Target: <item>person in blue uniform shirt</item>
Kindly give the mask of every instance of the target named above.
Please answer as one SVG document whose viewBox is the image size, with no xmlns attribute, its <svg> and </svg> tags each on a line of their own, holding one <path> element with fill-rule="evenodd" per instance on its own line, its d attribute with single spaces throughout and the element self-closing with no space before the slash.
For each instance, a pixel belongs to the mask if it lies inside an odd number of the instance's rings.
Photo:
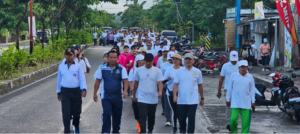
<svg viewBox="0 0 300 134">
<path fill-rule="evenodd" d="M 104 66 L 99 67 L 94 87 L 94 101 L 97 102 L 98 100 L 98 96 L 97 92 L 99 88 L 100 83 L 103 82 L 102 87 L 103 85 L 103 89 L 100 94 L 101 94 L 101 100 L 103 109 L 102 120 L 102 132 L 100 133 L 110 133 L 111 129 L 112 124 L 113 125 L 113 129 L 112 133 L 119 133 L 119 131 L 121 127 L 121 120 L 123 105 L 123 98 L 126 98 L 126 96 L 128 88 L 128 78 L 126 68 L 117 63 L 118 59 L 118 57 L 117 52 L 112 50 L 108 52 L 108 63 L 103 65 Z M 123 86 L 125 87 L 123 93 Z"/>
<path fill-rule="evenodd" d="M 64 133 L 70 133 L 70 124 L 71 116 L 73 116 L 73 124 L 75 128 L 75 133 L 80 133 L 79 123 L 81 111 L 82 103 L 82 97 L 85 97 L 87 92 L 86 80 L 83 69 L 81 68 L 80 64 L 74 62 L 75 56 L 75 52 L 73 48 L 67 48 L 65 51 L 65 56 L 66 60 L 65 62 L 60 64 L 58 69 L 57 80 L 57 97 L 60 102 L 61 100 L 62 111 L 62 115 L 64 127 Z"/>
</svg>

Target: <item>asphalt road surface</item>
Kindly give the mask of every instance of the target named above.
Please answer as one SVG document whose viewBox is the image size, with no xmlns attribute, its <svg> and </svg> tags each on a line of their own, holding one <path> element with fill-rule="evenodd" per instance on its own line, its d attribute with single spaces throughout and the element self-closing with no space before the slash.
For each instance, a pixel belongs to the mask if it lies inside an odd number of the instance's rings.
<svg viewBox="0 0 300 134">
<path fill-rule="evenodd" d="M 56 99 L 56 73 L 39 79 L 35 82 L 9 91 L 8 93 L 0 94 L 0 133 L 62 133 L 63 131 L 61 108 L 60 102 Z M 229 133 L 225 128 L 227 124 L 225 121 L 225 104 L 224 95 L 220 100 L 216 97 L 219 73 L 214 76 L 212 75 L 203 75 L 205 102 L 203 107 L 198 106 L 196 118 L 196 128 L 195 133 Z M 91 73 L 87 75 L 87 80 L 88 92 L 87 97 L 83 99 L 81 130 L 82 133 L 101 133 L 101 115 L 102 111 L 101 102 L 95 103 L 92 98 L 93 94 L 93 88 L 94 84 L 93 75 L 99 65 L 103 63 L 102 56 L 103 52 L 110 49 L 110 47 L 95 46 L 87 49 L 85 53 L 91 64 Z M 255 113 L 252 113 L 252 119 L 250 131 L 252 133 L 299 133 L 300 130 L 299 123 L 297 123 L 281 112 L 275 107 L 269 107 L 270 111 L 265 107 L 257 107 Z M 131 98 L 125 98 L 124 102 L 121 128 L 120 132 L 125 133 L 136 133 L 136 123 L 131 105 Z M 156 113 L 156 120 L 154 130 L 155 133 L 170 133 L 173 128 L 164 126 L 165 122 L 165 118 L 162 114 L 161 116 L 162 108 L 159 100 Z M 239 124 L 239 129 L 241 129 L 241 124 Z M 270 92 L 266 92 L 266 94 L 270 94 Z"/>
<path fill-rule="evenodd" d="M 56 73 L 43 78 L 42 78 L 29 85 L 14 89 L 7 93 L 0 95 L 0 133 L 62 133 L 63 131 L 61 108 L 60 102 L 56 99 Z M 93 88 L 94 84 L 93 75 L 99 65 L 103 63 L 102 53 L 105 51 L 110 49 L 110 47 L 95 46 L 87 49 L 85 53 L 91 64 L 91 72 L 87 76 L 87 80 L 88 92 L 87 97 L 83 99 L 81 127 L 81 133 L 101 133 L 101 115 L 102 111 L 101 102 L 95 103 L 92 98 L 93 94 Z M 120 132 L 125 133 L 136 133 L 136 123 L 131 105 L 131 99 L 127 97 L 124 101 L 121 129 Z M 160 133 L 169 133 L 172 131 L 172 127 L 168 127 L 164 126 L 165 122 L 165 118 L 162 114 L 161 116 L 162 108 L 160 103 L 157 107 L 155 127 L 153 132 Z M 202 133 L 208 133 L 207 127 L 208 127 L 207 121 L 200 107 L 198 107 L 196 124 L 197 126 L 195 132 Z"/>
<path fill-rule="evenodd" d="M 20 45 L 20 49 L 29 48 L 29 43 L 23 43 L 21 44 Z M 5 50 L 9 48 L 9 46 L 12 46 L 10 45 L 0 45 L 0 48 L 3 48 Z M 1 56 L 3 52 L 4 51 L 0 49 L 0 54 Z"/>
</svg>

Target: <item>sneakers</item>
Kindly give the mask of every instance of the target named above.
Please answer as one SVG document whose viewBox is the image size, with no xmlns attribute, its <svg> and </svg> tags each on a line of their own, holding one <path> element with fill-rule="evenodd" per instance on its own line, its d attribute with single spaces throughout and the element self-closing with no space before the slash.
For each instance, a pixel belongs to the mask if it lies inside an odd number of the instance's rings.
<svg viewBox="0 0 300 134">
<path fill-rule="evenodd" d="M 265 71 L 265 68 L 263 68 L 262 71 Z"/>
<path fill-rule="evenodd" d="M 73 125 L 74 134 L 80 133 L 80 128 L 78 127 L 76 127 Z"/>
<path fill-rule="evenodd" d="M 153 132 L 149 130 L 148 133 L 153 133 Z"/>
<path fill-rule="evenodd" d="M 227 128 L 230 132 L 231 131 L 229 123 L 226 127 L 226 130 Z"/>
<path fill-rule="evenodd" d="M 266 69 L 264 70 L 268 71 L 270 70 Z"/>
<path fill-rule="evenodd" d="M 170 133 L 174 133 L 172 134 L 177 133 L 177 128 L 173 128 L 172 132 Z"/>
<path fill-rule="evenodd" d="M 137 124 L 137 128 L 139 134 L 141 131 L 140 125 L 138 121 Z"/>
<path fill-rule="evenodd" d="M 165 123 L 165 126 L 171 126 L 171 121 L 170 123 L 169 121 Z"/>
</svg>

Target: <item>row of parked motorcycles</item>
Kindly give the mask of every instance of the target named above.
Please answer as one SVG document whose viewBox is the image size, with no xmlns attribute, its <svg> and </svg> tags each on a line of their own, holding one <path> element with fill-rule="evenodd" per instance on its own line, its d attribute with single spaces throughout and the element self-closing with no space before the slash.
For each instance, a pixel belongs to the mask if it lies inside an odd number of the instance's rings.
<svg viewBox="0 0 300 134">
<path fill-rule="evenodd" d="M 279 72 L 275 72 L 270 71 L 268 75 L 272 77 L 273 83 L 272 81 L 273 87 L 270 92 L 271 94 L 271 98 L 267 100 L 264 94 L 266 90 L 266 86 L 262 84 L 256 84 L 256 92 L 255 97 L 256 101 L 256 105 L 262 106 L 266 106 L 268 109 L 268 106 L 277 106 L 281 111 L 285 113 L 294 120 L 298 122 L 300 121 L 300 94 L 298 88 L 294 86 L 294 83 L 293 78 L 297 77 L 295 73 L 291 73 L 291 75 L 289 76 L 283 76 L 280 72 L 283 69 L 281 68 Z"/>
</svg>

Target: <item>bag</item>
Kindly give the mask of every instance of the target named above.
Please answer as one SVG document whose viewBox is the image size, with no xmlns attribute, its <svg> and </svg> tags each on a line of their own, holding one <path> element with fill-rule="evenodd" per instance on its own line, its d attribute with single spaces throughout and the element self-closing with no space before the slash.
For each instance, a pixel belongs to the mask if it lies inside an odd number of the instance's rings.
<svg viewBox="0 0 300 134">
<path fill-rule="evenodd" d="M 249 56 L 249 50 L 247 50 L 250 48 L 247 48 L 247 49 L 242 51 L 242 57 L 244 58 L 248 58 Z"/>
<path fill-rule="evenodd" d="M 269 56 L 269 53 L 264 53 L 263 56 Z"/>
</svg>

